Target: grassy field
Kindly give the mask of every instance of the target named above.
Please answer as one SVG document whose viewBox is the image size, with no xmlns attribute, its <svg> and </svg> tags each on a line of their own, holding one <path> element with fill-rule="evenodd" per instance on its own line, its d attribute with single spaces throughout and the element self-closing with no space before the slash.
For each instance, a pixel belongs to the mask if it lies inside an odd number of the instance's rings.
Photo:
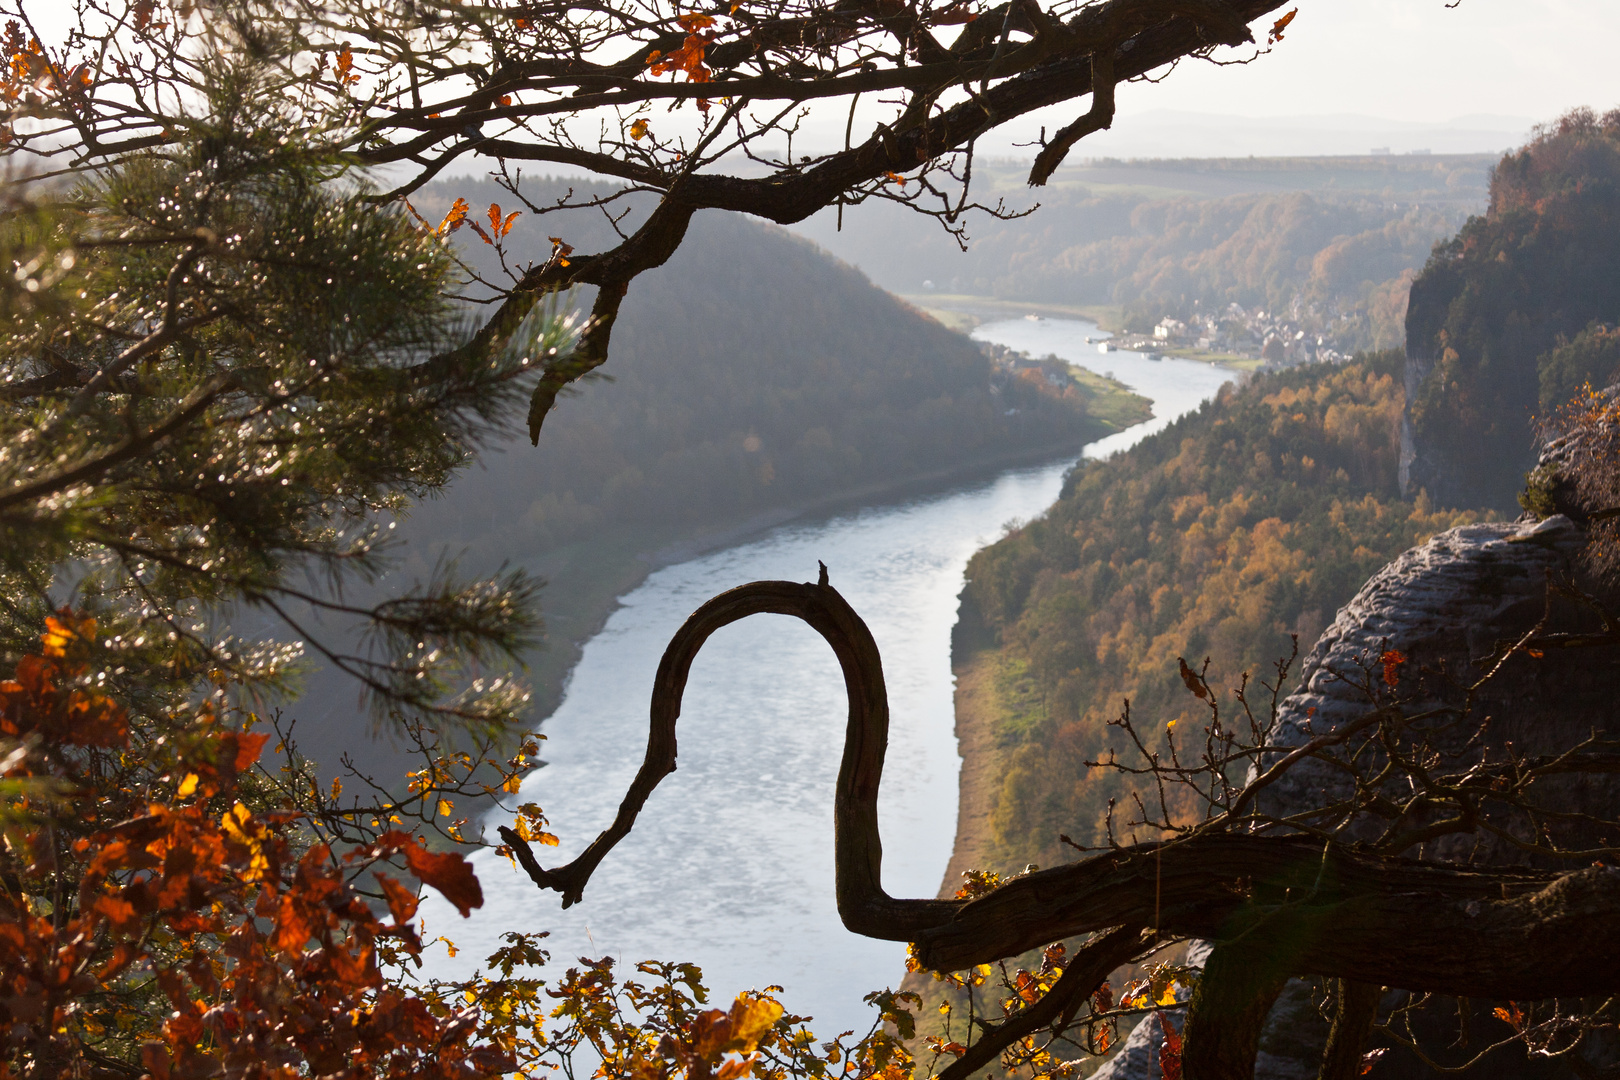
<svg viewBox="0 0 1620 1080">
<path fill-rule="evenodd" d="M 1123 383 L 1076 364 L 1069 364 L 1074 377 L 1088 396 L 1088 414 L 1109 423 L 1119 430 L 1144 422 L 1152 417 L 1151 402 L 1129 390 Z"/>
<path fill-rule="evenodd" d="M 1118 307 L 1101 305 L 1071 305 L 1007 300 L 986 296 L 962 294 L 925 293 L 900 296 L 907 302 L 955 330 L 967 332 L 983 323 L 1034 314 L 1052 318 L 1082 319 L 1096 323 L 1101 330 L 1118 331 L 1122 313 Z"/>
</svg>

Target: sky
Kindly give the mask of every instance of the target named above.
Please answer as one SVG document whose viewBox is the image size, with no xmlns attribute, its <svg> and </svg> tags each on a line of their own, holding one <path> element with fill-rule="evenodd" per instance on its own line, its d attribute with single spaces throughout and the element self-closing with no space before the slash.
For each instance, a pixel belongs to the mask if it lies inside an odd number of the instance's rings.
<svg viewBox="0 0 1620 1080">
<path fill-rule="evenodd" d="M 1071 152 L 1070 162 L 1103 157 L 1185 157 L 1364 154 L 1384 147 L 1394 153 L 1499 153 L 1524 143 L 1533 125 L 1585 104 L 1601 110 L 1620 105 L 1620 0 L 1462 0 L 1452 9 L 1442 0 L 1299 0 L 1298 13 L 1281 42 L 1251 64 L 1225 67 L 1205 62 L 1185 62 L 1159 83 L 1132 83 L 1119 88 L 1114 128 L 1087 138 Z M 1087 98 L 1015 120 L 979 142 L 981 154 L 1028 159 L 1041 126 L 1055 131 L 1088 107 Z M 841 101 L 817 108 L 802 133 L 802 153 L 841 146 L 848 105 Z M 868 131 L 879 116 L 864 100 L 855 127 Z M 679 116 L 659 120 L 666 129 L 680 126 Z M 1262 41 L 1269 19 L 1254 24 Z M 1228 58 L 1253 54 L 1252 48 L 1227 53 Z M 468 161 L 467 171 L 483 171 L 479 163 Z"/>
<path fill-rule="evenodd" d="M 1152 108 L 1254 116 L 1349 113 L 1432 122 L 1481 113 L 1548 118 L 1579 104 L 1603 107 L 1620 105 L 1620 4 L 1613 0 L 1465 0 L 1449 11 L 1442 0 L 1301 0 L 1298 15 L 1271 54 L 1242 69 L 1187 64 L 1158 86 L 1132 86 L 1119 93 L 1120 115 Z"/>
<path fill-rule="evenodd" d="M 1118 89 L 1115 128 L 1086 139 L 1070 158 L 1365 153 L 1378 146 L 1402 152 L 1499 152 L 1522 142 L 1530 127 L 1582 104 L 1601 109 L 1620 106 L 1620 0 L 1459 0 L 1453 9 L 1442 0 L 1298 0 L 1298 12 L 1281 43 L 1249 65 L 1221 67 L 1201 62 L 1185 62 L 1158 84 L 1132 83 Z M 990 156 L 1032 156 L 1015 144 L 1030 142 L 1043 125 L 1054 131 L 1086 109 L 1087 98 L 1015 121 L 980 145 Z M 807 140 L 823 150 L 842 143 L 847 105 L 836 102 L 812 120 Z M 49 23 L 54 6 L 46 2 L 38 13 Z M 482 173 L 488 164 L 468 160 L 467 169 Z M 1261 39 L 1268 19 L 1254 24 Z"/>
<path fill-rule="evenodd" d="M 1129 84 L 1118 91 L 1115 127 L 1077 146 L 1073 156 L 1163 156 L 1179 148 L 1190 157 L 1220 154 L 1365 153 L 1376 146 L 1458 152 L 1501 151 L 1522 141 L 1530 126 L 1584 104 L 1600 110 L 1620 105 L 1620 0 L 1463 0 L 1452 10 L 1441 0 L 1302 0 L 1283 41 L 1254 63 L 1238 68 L 1186 62 L 1159 84 Z M 1003 146 L 986 148 L 1011 153 L 1044 123 L 1051 129 L 1073 120 L 1072 104 L 1029 120 L 1010 131 Z M 1293 120 L 1270 125 L 1244 121 Z"/>
</svg>

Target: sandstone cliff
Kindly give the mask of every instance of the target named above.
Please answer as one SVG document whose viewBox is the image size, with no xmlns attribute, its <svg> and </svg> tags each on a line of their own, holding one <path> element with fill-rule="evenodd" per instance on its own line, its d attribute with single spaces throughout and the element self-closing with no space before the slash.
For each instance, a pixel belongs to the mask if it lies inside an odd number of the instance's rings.
<svg viewBox="0 0 1620 1080">
<path fill-rule="evenodd" d="M 1544 621 L 1549 629 L 1569 629 L 1592 617 L 1574 605 L 1547 598 L 1550 577 L 1576 576 L 1587 535 L 1567 517 L 1558 515 L 1543 520 L 1471 525 L 1444 532 L 1403 554 L 1370 579 L 1322 635 L 1303 665 L 1299 687 L 1283 701 L 1279 712 L 1280 742 L 1291 746 L 1364 715 L 1368 711 L 1367 680 L 1380 677 L 1378 658 L 1388 649 L 1403 652 L 1422 706 L 1455 703 L 1493 664 L 1502 647 Z M 1474 691 L 1472 715 L 1483 720 L 1485 737 L 1462 751 L 1484 753 L 1511 744 L 1531 754 L 1569 745 L 1619 722 L 1611 702 L 1620 680 L 1620 665 L 1610 654 L 1570 650 L 1538 659 L 1514 657 Z M 1321 986 L 1295 979 L 1280 997 L 1263 1035 L 1256 1080 L 1305 1080 L 1316 1076 L 1328 1030 L 1320 1012 Z M 1453 1067 L 1508 1031 L 1478 1007 L 1468 1030 L 1473 1051 L 1456 1046 L 1458 1008 L 1448 1002 L 1419 1017 L 1415 1032 L 1433 1058 Z M 1152 1016 L 1133 1031 L 1121 1049 L 1096 1075 L 1104 1080 L 1157 1080 L 1161 1030 Z M 1304 768 L 1274 786 L 1269 809 L 1285 812 L 1318 804 L 1332 795 L 1337 774 Z M 1567 1063 L 1529 1058 L 1515 1047 L 1493 1053 L 1468 1073 L 1471 1078 L 1574 1076 Z M 1603 817 L 1620 817 L 1620 792 L 1608 777 L 1580 777 L 1556 793 L 1559 803 Z M 1426 849 L 1427 857 L 1522 862 L 1530 857 L 1504 844 L 1453 840 Z M 1441 1076 L 1408 1051 L 1394 1046 L 1367 1074 L 1374 1080 Z M 1614 1048 L 1604 1045 L 1589 1050 L 1589 1064 L 1613 1065 Z M 1386 994 L 1385 1010 L 1403 1004 L 1402 992 Z"/>
</svg>

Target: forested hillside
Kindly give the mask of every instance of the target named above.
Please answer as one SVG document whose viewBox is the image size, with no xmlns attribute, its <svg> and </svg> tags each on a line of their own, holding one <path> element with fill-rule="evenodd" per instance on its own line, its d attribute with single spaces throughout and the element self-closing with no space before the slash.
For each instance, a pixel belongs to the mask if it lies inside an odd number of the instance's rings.
<svg viewBox="0 0 1620 1080">
<path fill-rule="evenodd" d="M 1409 412 L 1407 480 L 1410 490 L 1423 487 L 1440 500 L 1510 508 L 1534 460 L 1531 424 L 1538 411 L 1544 416 L 1588 381 L 1600 387 L 1620 374 L 1620 359 L 1610 327 L 1620 321 L 1620 109 L 1601 116 L 1582 109 L 1541 130 L 1532 143 L 1502 159 L 1494 174 L 1489 209 L 1437 250 L 1413 286 L 1407 325 Z"/>
<path fill-rule="evenodd" d="M 582 640 L 598 628 L 618 596 L 636 583 L 671 545 L 687 550 L 803 511 L 1011 463 L 1065 453 L 1147 415 L 1146 403 L 1125 393 L 1013 374 L 993 366 L 976 344 L 874 287 L 863 275 L 782 230 L 729 215 L 700 216 L 671 264 L 638 278 L 626 299 L 606 373 L 564 397 L 545 423 L 537 448 L 517 431 L 456 480 L 445 498 L 416 507 L 400 527 L 404 574 L 424 578 L 442 556 L 455 558 L 466 572 L 485 572 L 508 562 L 545 576 L 547 648 L 533 659 L 539 716 L 550 712 Z M 586 247 L 609 226 L 595 213 L 518 217 L 507 239 L 510 265 L 547 257 L 555 234 Z M 323 710 L 338 718 L 353 695 L 320 681 L 299 708 L 316 722 L 306 724 L 305 749 L 321 759 L 352 743 L 353 731 L 323 728 Z M 479 211 L 508 195 L 492 184 L 450 182 L 412 197 L 415 207 L 436 222 L 458 196 Z M 463 248 L 482 272 L 494 272 L 487 247 L 474 237 Z"/>
<path fill-rule="evenodd" d="M 959 679 L 976 692 L 981 713 L 958 722 L 991 726 L 995 759 L 990 807 L 994 856 L 1004 865 L 1062 862 L 1059 832 L 1088 844 L 1101 838 L 1109 800 L 1127 792 L 1117 775 L 1086 766 L 1122 742 L 1110 724 L 1127 700 L 1138 725 L 1162 740 L 1168 724 L 1198 711 L 1178 676 L 1178 656 L 1197 664 L 1209 656 L 1211 682 L 1224 686 L 1289 654 L 1291 633 L 1306 651 L 1342 603 L 1384 562 L 1425 537 L 1476 516 L 1400 498 L 1397 488 L 1397 423 L 1403 399 L 1399 355 L 1385 352 L 1342 367 L 1315 366 L 1256 378 L 1114 459 L 1077 469 L 1053 509 L 977 555 L 970 565 L 955 653 Z"/>
<path fill-rule="evenodd" d="M 1158 318 L 1218 310 L 1234 302 L 1251 309 L 1289 310 L 1348 349 L 1400 347 L 1407 286 L 1435 243 L 1452 233 L 1483 201 L 1486 158 L 1449 158 L 1106 163 L 1064 173 L 1067 182 L 1040 194 L 1041 208 L 1034 216 L 1003 222 L 982 215 L 968 219 L 969 248 L 964 254 L 942 231 L 899 207 L 869 204 L 846 212 L 846 234 L 836 233 L 822 216 L 805 228 L 810 235 L 874 273 L 879 282 L 902 293 L 942 292 L 1071 305 L 1107 305 L 1123 308 L 1127 328 L 1146 332 Z M 1029 198 L 994 186 L 979 196 L 990 204 L 1005 194 L 1010 209 L 1025 205 Z"/>
</svg>

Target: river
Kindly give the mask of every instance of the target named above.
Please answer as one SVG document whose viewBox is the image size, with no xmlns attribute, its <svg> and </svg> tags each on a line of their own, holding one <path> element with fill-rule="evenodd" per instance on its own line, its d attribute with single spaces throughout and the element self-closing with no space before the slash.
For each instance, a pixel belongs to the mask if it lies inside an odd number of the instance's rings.
<svg viewBox="0 0 1620 1080">
<path fill-rule="evenodd" d="M 598 868 L 578 905 L 563 912 L 557 894 L 539 891 L 504 859 L 485 853 L 475 859 L 487 901 L 465 921 L 432 894 L 422 908 L 427 939 L 445 935 L 461 950 L 453 961 L 437 947 L 428 970 L 447 977 L 468 974 L 509 929 L 547 929 L 556 973 L 582 956 L 693 961 L 700 965 L 721 1007 L 739 990 L 780 983 L 788 1010 L 812 1017 L 821 1037 L 870 1026 L 873 1015 L 862 994 L 899 983 L 905 946 L 851 935 L 838 921 L 833 892 L 832 798 L 847 711 L 834 655 L 814 631 L 786 616 L 756 616 L 715 634 L 694 664 L 679 724 L 679 770 L 660 783 L 632 832 Z M 955 839 L 958 763 L 954 734 L 950 638 L 966 562 L 1010 524 L 1038 515 L 1055 500 L 1070 462 L 1062 461 L 909 501 L 781 527 L 747 543 L 659 569 L 631 593 L 584 650 L 559 709 L 544 723 L 543 766 L 526 779 L 519 800 L 539 802 L 562 841 L 561 849 L 538 849 L 547 866 L 569 860 L 608 824 L 643 755 L 652 678 L 665 645 L 687 614 L 717 592 L 756 579 L 815 580 L 818 559 L 829 566 L 830 580 L 866 619 L 882 652 L 892 711 L 890 748 L 880 800 L 885 889 L 896 896 L 934 896 Z M 1207 399 L 1232 373 L 1206 364 L 1098 350 L 1085 340 L 1100 333 L 1090 322 L 1009 320 L 981 326 L 973 336 L 1042 356 L 1050 353 L 1116 377 L 1155 402 L 1155 418 L 1085 448 L 1091 458 L 1119 451 Z"/>
</svg>

